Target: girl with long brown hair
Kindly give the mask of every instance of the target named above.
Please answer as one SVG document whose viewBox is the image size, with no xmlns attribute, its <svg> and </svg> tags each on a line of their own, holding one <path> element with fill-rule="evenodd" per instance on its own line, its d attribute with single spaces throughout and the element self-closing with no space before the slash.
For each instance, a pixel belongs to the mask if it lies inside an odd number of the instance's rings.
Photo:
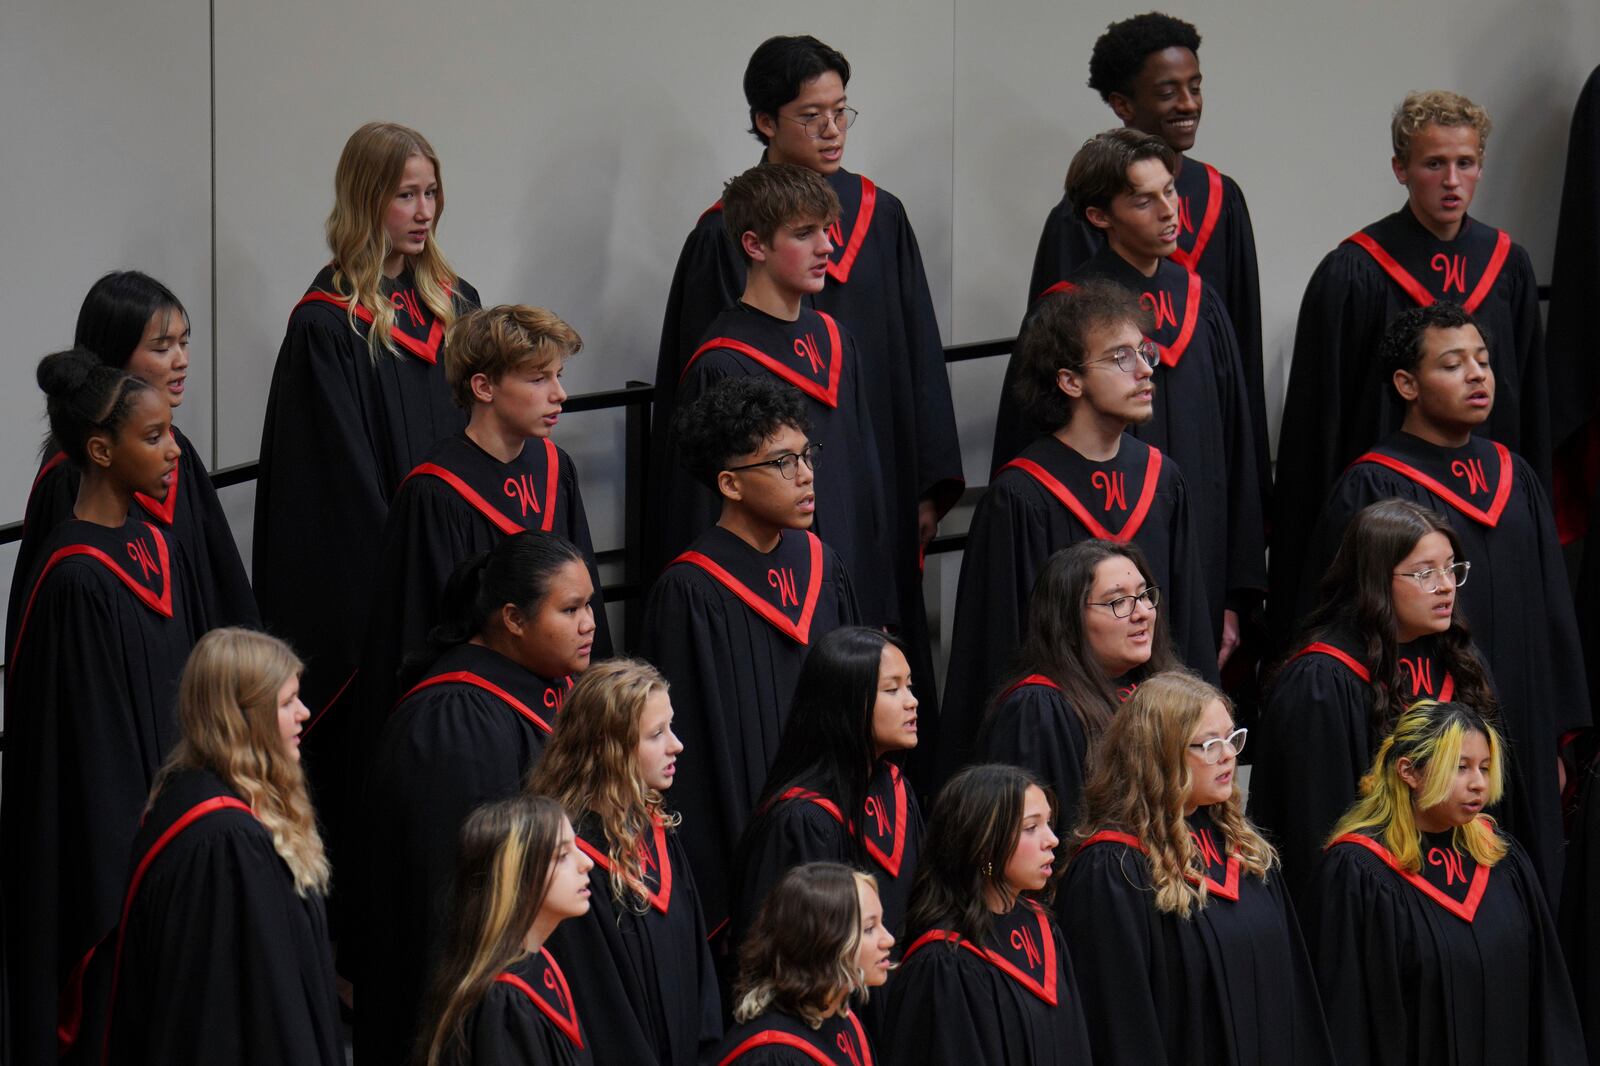
<svg viewBox="0 0 1600 1066">
<path fill-rule="evenodd" d="M 593 1030 L 596 1061 L 694 1066 L 722 1035 L 720 998 L 696 886 L 680 839 L 679 816 L 664 806 L 683 746 L 673 731 L 673 709 L 665 681 L 654 667 L 638 660 L 614 659 L 592 667 L 572 689 L 546 750 L 529 779 L 527 790 L 556 799 L 575 819 L 579 847 L 595 862 L 590 874 L 592 907 L 588 916 L 564 925 L 551 944 L 568 963 L 569 982 L 580 1000 L 606 1004 L 606 1024 Z"/>
<path fill-rule="evenodd" d="M 198 642 L 185 669 L 177 702 L 182 739 L 158 775 L 133 848 L 118 930 L 96 954 L 97 966 L 109 963 L 110 999 L 104 1022 L 105 1062 L 183 1064 L 341 1064 L 344 1060 L 324 903 L 331 876 L 300 764 L 299 735 L 308 714 L 298 697 L 300 661 L 283 642 L 249 629 L 214 629 Z"/>
<path fill-rule="evenodd" d="M 1146 680 L 1112 721 L 1094 754 L 1057 908 L 1079 970 L 1096 1062 L 1302 1066 L 1332 1063 L 1333 1057 L 1308 959 L 1277 865 L 1276 851 L 1245 818 L 1235 776 L 1247 733 L 1234 727 L 1229 700 L 1218 690 L 1188 673 L 1166 672 Z"/>
<path fill-rule="evenodd" d="M 604 1025 L 603 1004 L 589 1004 L 575 999 L 561 963 L 545 944 L 559 925 L 590 910 L 590 859 L 577 845 L 572 826 L 556 801 L 521 793 L 477 808 L 462 826 L 452 906 L 454 933 L 438 969 L 415 1060 L 421 1066 L 582 1066 L 596 1062 L 589 1043 L 596 1024 Z"/>
</svg>

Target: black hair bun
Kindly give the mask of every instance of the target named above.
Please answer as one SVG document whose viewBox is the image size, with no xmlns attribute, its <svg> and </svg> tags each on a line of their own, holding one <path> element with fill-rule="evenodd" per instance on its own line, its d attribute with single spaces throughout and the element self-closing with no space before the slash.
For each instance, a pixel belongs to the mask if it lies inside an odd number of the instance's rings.
<svg viewBox="0 0 1600 1066">
<path fill-rule="evenodd" d="M 37 384 L 48 396 L 70 398 L 83 389 L 95 371 L 107 369 L 97 356 L 81 347 L 45 355 L 38 365 L 36 373 Z"/>
</svg>

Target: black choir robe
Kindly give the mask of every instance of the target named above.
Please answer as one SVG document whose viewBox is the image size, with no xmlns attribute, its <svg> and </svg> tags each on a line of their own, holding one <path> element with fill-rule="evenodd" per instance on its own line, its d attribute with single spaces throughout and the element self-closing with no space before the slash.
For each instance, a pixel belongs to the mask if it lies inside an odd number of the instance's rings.
<svg viewBox="0 0 1600 1066">
<path fill-rule="evenodd" d="M 1446 515 L 1461 541 L 1464 557 L 1474 565 L 1456 600 L 1490 669 L 1501 704 L 1501 721 L 1510 753 L 1503 821 L 1531 855 L 1552 902 L 1558 893 L 1562 836 L 1556 758 L 1561 737 L 1591 724 L 1587 683 L 1565 567 L 1545 490 L 1528 464 L 1500 443 L 1475 435 L 1463 449 L 1444 449 L 1405 433 L 1396 433 L 1358 458 L 1332 488 L 1308 556 L 1318 573 L 1331 560 L 1347 522 L 1365 505 L 1394 496 L 1411 500 Z M 1313 593 L 1309 585 L 1302 588 L 1302 610 L 1309 608 Z"/>
<path fill-rule="evenodd" d="M 787 322 L 742 303 L 716 317 L 684 368 L 676 389 L 676 402 L 685 406 L 728 377 L 767 376 L 799 390 L 805 398 L 810 426 L 809 439 L 822 447 L 815 481 L 816 507 L 812 531 L 837 553 L 852 578 L 865 625 L 898 629 L 900 602 L 897 573 L 885 548 L 892 529 L 884 475 L 863 383 L 861 357 L 849 330 L 830 315 L 803 307 L 796 322 Z M 719 519 L 721 495 L 694 479 L 683 467 L 677 438 L 669 425 L 666 431 L 663 470 L 654 481 L 656 500 L 647 530 L 653 541 L 651 573 L 657 572 Z"/>
<path fill-rule="evenodd" d="M 251 587 L 228 522 L 204 464 L 176 424 L 172 433 L 181 453 L 167 497 L 161 501 L 136 493 L 136 514 L 157 524 L 184 547 L 189 581 L 197 594 L 195 613 L 197 630 L 203 632 L 214 627 L 236 625 L 259 627 L 260 620 Z M 14 644 L 22 597 L 29 587 L 27 580 L 37 565 L 40 546 L 56 526 L 72 517 L 82 475 L 59 449 L 46 456 L 29 492 L 7 613 L 7 648 Z"/>
<path fill-rule="evenodd" d="M 575 544 L 584 555 L 594 588 L 595 637 L 594 662 L 610 656 L 611 650 L 599 576 L 574 464 L 569 456 L 548 438 L 527 440 L 518 458 L 507 464 L 487 454 L 463 432 L 446 437 L 405 478 L 394 495 L 384 527 L 361 666 L 354 689 L 359 695 L 359 718 L 352 741 L 353 771 L 359 781 L 380 730 L 401 693 L 398 678 L 407 658 L 425 651 L 429 631 L 439 623 L 445 586 L 452 572 L 463 560 L 492 548 L 504 537 L 527 529 L 557 533 Z"/>
<path fill-rule="evenodd" d="M 1005 915 L 995 915 L 987 939 L 980 945 L 942 927 L 922 932 L 906 949 L 902 967 L 889 981 L 888 1033 L 883 1041 L 887 1066 L 1063 1066 L 1091 1061 L 1085 1006 L 1063 934 L 1044 907 L 1022 898 Z"/>
<path fill-rule="evenodd" d="M 42 543 L 6 668 L 6 758 L 0 781 L 0 884 L 3 888 L 12 1063 L 55 1063 L 57 1000 L 89 950 L 116 924 L 127 874 L 127 858 L 157 772 L 180 737 L 175 706 L 180 676 L 197 635 L 181 545 L 158 525 L 131 514 L 123 526 L 114 529 L 75 519 L 60 523 Z"/>
<path fill-rule="evenodd" d="M 1105 829 L 1090 837 L 1070 862 L 1055 905 L 1079 971 L 1095 1061 L 1102 1064 L 1209 1066 L 1215 1064 L 1302 1066 L 1335 1061 L 1314 978 L 1293 908 L 1275 871 L 1263 879 L 1242 870 L 1204 807 L 1188 820 L 1206 869 L 1207 901 L 1187 919 L 1156 910 L 1150 868 L 1141 843 L 1129 834 Z"/>
<path fill-rule="evenodd" d="M 453 1059 L 455 1066 L 588 1066 L 605 1062 L 593 1056 L 590 1043 L 594 1026 L 607 1023 L 603 1004 L 586 1005 L 581 1014 L 564 971 L 548 947 L 528 955 L 500 974 L 465 1022 L 464 1035 L 468 1052 Z"/>
<path fill-rule="evenodd" d="M 1570 127 L 1563 191 L 1557 223 L 1551 276 L 1547 339 L 1551 441 L 1558 446 L 1595 418 L 1600 400 L 1600 371 L 1592 351 L 1593 329 L 1588 320 L 1600 298 L 1600 272 L 1593 249 L 1600 243 L 1600 192 L 1595 179 L 1600 170 L 1600 66 L 1589 75 L 1576 103 Z"/>
<path fill-rule="evenodd" d="M 678 829 L 669 829 L 659 822 L 639 845 L 647 897 L 618 901 L 613 893 L 608 841 L 598 817 L 588 813 L 576 826 L 578 845 L 594 863 L 590 872 L 591 906 L 586 915 L 563 922 L 547 942 L 552 951 L 568 961 L 567 978 L 576 1001 L 604 1006 L 603 1022 L 589 1029 L 595 1062 L 666 1066 L 695 1066 L 722 1038 L 721 1000 L 696 887 Z"/>
<path fill-rule="evenodd" d="M 1177 651 L 1190 666 L 1209 678 L 1216 678 L 1216 644 L 1205 586 L 1206 570 L 1191 511 L 1191 492 L 1177 464 L 1156 448 L 1124 434 L 1116 456 L 1105 462 L 1090 461 L 1051 435 L 1042 436 L 997 474 L 975 508 L 960 574 L 939 744 L 940 782 L 968 762 L 983 713 L 1022 640 L 1035 577 L 1052 554 L 1079 541 L 1096 537 L 1138 544 L 1150 563 Z"/>
<path fill-rule="evenodd" d="M 820 1028 L 814 1029 L 798 1017 L 773 1009 L 732 1029 L 708 1063 L 725 1066 L 737 1063 L 741 1066 L 876 1066 L 872 1043 L 858 1015 L 854 1012 L 836 1014 L 824 1019 Z"/>
<path fill-rule="evenodd" d="M 332 265 L 323 268 L 292 312 L 274 370 L 263 429 L 256 497 L 252 574 L 265 628 L 289 642 L 306 663 L 301 697 L 313 715 L 304 732 L 303 757 L 323 823 L 330 828 L 335 849 L 346 806 L 356 801 L 357 787 L 346 783 L 348 715 L 326 712 L 346 690 L 359 662 L 386 513 L 402 480 L 445 437 L 464 428 L 467 416 L 451 399 L 440 361 L 444 331 L 419 298 L 410 269 L 382 286 L 395 305 L 394 352 L 371 353 L 366 342 L 367 316 L 358 311 L 353 329 L 345 301 L 334 294 Z M 479 305 L 477 291 L 458 278 L 454 298 L 458 314 Z"/>
<path fill-rule="evenodd" d="M 320 895 L 301 896 L 269 833 L 242 799 L 211 771 L 189 769 L 168 780 L 134 839 L 120 927 L 97 954 L 95 965 L 109 964 L 113 994 L 106 1033 L 108 1064 L 183 1066 L 277 1066 L 284 1063 L 341 1066 L 345 1061 L 339 1027 L 339 1009 L 324 902 Z"/>
<path fill-rule="evenodd" d="M 744 842 L 734 910 L 735 939 L 742 941 L 769 892 L 790 869 L 812 862 L 825 861 L 859 866 L 874 876 L 884 910 L 884 925 L 900 939 L 926 827 L 914 792 L 898 765 L 886 758 L 876 764 L 861 814 L 847 818 L 837 801 L 813 789 L 799 785 L 786 790 L 754 823 Z M 865 862 L 857 861 L 857 840 Z M 904 945 L 898 943 L 894 950 L 897 957 Z"/>
<path fill-rule="evenodd" d="M 961 455 L 939 328 L 918 243 L 900 200 L 865 177 L 842 169 L 825 178 L 841 200 L 842 217 L 829 233 L 835 247 L 825 288 L 811 303 L 849 328 L 861 354 L 862 383 L 882 467 L 890 526 L 883 542 L 891 554 L 900 602 L 897 616 L 915 678 L 935 677 L 921 580 L 922 554 L 917 525 L 918 500 L 931 499 L 943 514 L 958 500 L 963 486 Z M 704 213 L 684 243 L 668 297 L 656 374 L 653 422 L 659 445 L 678 403 L 674 392 L 683 369 L 715 317 L 738 302 L 745 285 L 745 265 L 733 241 L 726 235 L 720 201 Z M 920 692 L 924 721 L 932 724 L 938 718 L 934 686 L 925 684 Z M 825 456 L 823 461 L 844 462 L 843 457 Z"/>
<path fill-rule="evenodd" d="M 1057 683 L 1042 673 L 1028 673 L 1003 688 L 988 711 L 979 730 L 974 761 L 1004 763 L 1030 771 L 1051 790 L 1056 803 L 1055 825 L 1064 829 L 1076 824 L 1079 804 L 1087 774 L 1086 762 L 1090 743 L 1078 714 L 1072 709 Z M 1119 693 L 1124 700 L 1138 687 L 1132 678 L 1117 681 Z"/>
<path fill-rule="evenodd" d="M 1443 299 L 1459 302 L 1486 328 L 1496 376 L 1496 404 L 1484 434 L 1526 457 L 1541 480 L 1549 480 L 1550 446 L 1545 358 L 1535 279 L 1528 253 L 1503 232 L 1469 217 L 1454 242 L 1438 241 L 1406 207 L 1354 234 L 1325 257 L 1310 280 L 1300 310 L 1277 455 L 1278 476 L 1271 519 L 1272 564 L 1269 615 L 1272 630 L 1287 640 L 1298 630 L 1295 593 L 1315 568 L 1305 559 L 1319 510 L 1343 469 L 1360 454 L 1398 429 L 1406 412 L 1378 355 L 1387 325 L 1401 310 Z"/>
<path fill-rule="evenodd" d="M 705 532 L 657 579 L 646 602 L 642 654 L 662 671 L 672 687 L 676 731 L 685 745 L 670 801 L 692 828 L 684 840 L 709 926 L 716 935 L 730 914 L 731 856 L 776 753 L 800 666 L 813 640 L 840 626 L 860 624 L 853 587 L 836 554 L 811 533 L 786 529 L 771 553 L 763 554 L 718 525 Z"/>
<path fill-rule="evenodd" d="M 1359 779 L 1368 769 L 1385 732 L 1371 723 L 1375 698 L 1365 642 L 1354 630 L 1317 634 L 1297 650 L 1272 681 L 1265 706 L 1251 739 L 1258 749 L 1249 786 L 1250 817 L 1280 851 L 1283 880 L 1293 898 L 1301 901 L 1336 822 L 1357 798 Z M 1446 703 L 1455 696 L 1455 681 L 1437 655 L 1437 638 L 1430 636 L 1397 647 L 1397 666 L 1406 702 L 1429 697 Z"/>
<path fill-rule="evenodd" d="M 361 989 L 355 1031 L 357 1054 L 363 1061 L 402 1062 L 412 1045 L 431 973 L 448 936 L 447 900 L 454 877 L 460 826 L 475 807 L 515 794 L 541 753 L 572 680 L 541 678 L 487 647 L 468 643 L 445 652 L 405 696 L 385 723 L 368 776 L 359 842 L 351 836 L 362 862 L 351 878 L 353 945 L 341 945 L 341 964 L 353 965 L 353 979 Z"/>
<path fill-rule="evenodd" d="M 1246 201 L 1235 179 L 1192 157 L 1183 157 L 1174 180 L 1180 203 L 1178 245 L 1170 260 L 1200 275 L 1206 287 L 1216 293 L 1225 307 L 1239 347 L 1251 419 L 1258 484 L 1265 498 L 1271 483 L 1270 456 L 1268 450 L 1258 266 L 1253 229 Z M 1107 245 L 1101 231 L 1074 218 L 1071 202 L 1065 195 L 1047 216 L 1038 244 L 1025 306 L 1029 306 L 1055 282 L 1073 275 L 1074 271 Z"/>
<path fill-rule="evenodd" d="M 1162 359 L 1155 372 L 1154 417 L 1128 431 L 1179 463 L 1190 488 L 1195 525 L 1204 563 L 1204 578 L 1216 641 L 1220 641 L 1224 608 L 1247 612 L 1266 590 L 1265 536 L 1261 489 L 1254 450 L 1254 432 L 1237 342 L 1221 301 L 1195 273 L 1162 259 L 1153 278 L 1147 278 L 1107 246 L 1079 266 L 1071 278 L 1045 291 L 1064 291 L 1086 278 L 1106 279 L 1140 294 L 1140 303 L 1153 315 L 1155 327 L 1148 336 L 1158 345 Z M 993 469 L 997 471 L 1026 446 L 1036 432 L 1057 428 L 1032 426 L 1012 395 L 1014 368 L 1009 362 L 997 419 Z"/>
<path fill-rule="evenodd" d="M 1421 872 L 1404 872 L 1379 838 L 1349 833 L 1332 843 L 1317 873 L 1304 923 L 1340 1062 L 1395 1066 L 1572 1066 L 1586 1061 L 1581 1026 L 1552 922 L 1531 862 L 1515 841 L 1504 859 L 1489 869 L 1454 847 L 1452 833 L 1423 834 Z"/>
<path fill-rule="evenodd" d="M 1578 808 L 1572 827 L 1564 874 L 1564 881 L 1559 920 L 1560 937 L 1580 1014 L 1585 1024 L 1591 1066 L 1600 1066 L 1600 762 L 1593 762 L 1584 772 L 1584 780 L 1580 783 Z"/>
</svg>

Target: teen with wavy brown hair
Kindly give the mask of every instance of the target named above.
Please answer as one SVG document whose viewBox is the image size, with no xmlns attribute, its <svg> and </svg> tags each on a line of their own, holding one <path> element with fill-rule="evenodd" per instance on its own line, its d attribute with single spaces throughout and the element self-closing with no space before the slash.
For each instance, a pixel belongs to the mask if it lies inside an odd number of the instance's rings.
<svg viewBox="0 0 1600 1066">
<path fill-rule="evenodd" d="M 885 1041 L 889 1066 L 1041 1066 L 1089 1061 L 1089 1044 L 1077 982 L 1060 930 L 1047 909 L 1057 866 L 1052 797 L 1027 771 L 990 763 L 961 770 L 938 794 L 929 828 L 928 846 L 913 890 L 902 969 L 891 985 Z"/>
<path fill-rule="evenodd" d="M 115 1063 L 208 1064 L 343 1063 L 337 999 L 323 903 L 331 875 L 299 762 L 299 733 L 309 714 L 297 697 L 301 662 L 282 641 L 246 629 L 215 629 L 199 640 L 184 671 L 177 705 L 183 737 L 158 776 L 133 851 L 119 930 L 96 955 L 97 965 L 109 962 L 110 999 L 105 1022 L 105 1061 Z M 84 1033 L 97 1044 L 100 1031 Z"/>
<path fill-rule="evenodd" d="M 815 862 L 792 868 L 769 892 L 741 949 L 733 1016 L 736 1024 L 710 1061 L 722 1066 L 863 1066 L 874 1061 L 872 1042 L 853 1006 L 888 979 L 894 938 L 885 927 L 873 877 L 837 863 Z"/>
<path fill-rule="evenodd" d="M 262 619 L 269 629 L 290 640 L 308 661 L 304 696 L 314 715 L 307 736 L 307 766 L 336 850 L 343 813 L 354 799 L 346 785 L 345 716 L 325 713 L 345 689 L 357 668 L 385 518 L 399 483 L 441 439 L 464 428 L 466 415 L 452 403 L 440 360 L 444 331 L 461 313 L 480 304 L 477 292 L 458 277 L 439 253 L 435 233 L 444 200 L 438 157 L 421 133 L 392 123 L 374 122 L 359 128 L 345 144 L 335 176 L 335 203 L 326 227 L 331 256 L 294 308 L 277 358 L 262 433 L 251 566 Z"/>
<path fill-rule="evenodd" d="M 545 944 L 561 922 L 584 915 L 590 908 L 589 857 L 579 848 L 569 820 L 555 800 L 522 794 L 478 807 L 463 824 L 452 904 L 453 935 L 438 967 L 414 1060 L 420 1066 L 586 1066 L 595 1061 L 589 1043 L 595 1024 L 604 1022 L 603 1005 L 575 1001 L 561 964 Z"/>
<path fill-rule="evenodd" d="M 1277 854 L 1246 819 L 1234 778 L 1246 733 L 1234 727 L 1230 703 L 1220 691 L 1187 673 L 1169 672 L 1147 679 L 1116 716 L 1097 747 L 1057 907 L 1083 978 L 1085 1005 L 1096 1062 L 1305 1066 L 1334 1061 L 1304 946 L 1277 869 Z"/>
<path fill-rule="evenodd" d="M 722 1035 L 721 1003 L 697 889 L 678 832 L 680 816 L 664 807 L 664 797 L 675 781 L 682 744 L 673 731 L 673 710 L 665 680 L 655 668 L 638 660 L 614 659 L 593 666 L 570 692 L 547 749 L 529 778 L 527 790 L 556 799 L 574 818 L 579 846 L 596 864 L 590 872 L 592 908 L 587 916 L 564 926 L 551 945 L 568 963 L 569 980 L 577 999 L 607 1005 L 606 1024 L 593 1030 L 594 1055 L 599 1062 L 694 1066 Z"/>
<path fill-rule="evenodd" d="M 1361 782 L 1361 796 L 1339 821 L 1307 895 L 1306 926 L 1322 994 L 1341 1062 L 1429 1066 L 1580 1063 L 1585 1061 L 1583 1032 L 1557 936 L 1532 860 L 1483 810 L 1499 798 L 1505 781 L 1505 744 L 1489 716 L 1469 704 L 1421 700 L 1398 717 Z"/>
</svg>

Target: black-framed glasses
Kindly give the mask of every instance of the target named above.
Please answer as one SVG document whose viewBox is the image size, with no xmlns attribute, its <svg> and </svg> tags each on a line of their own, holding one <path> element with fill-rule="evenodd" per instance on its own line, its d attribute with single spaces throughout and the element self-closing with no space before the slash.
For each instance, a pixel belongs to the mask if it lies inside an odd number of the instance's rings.
<svg viewBox="0 0 1600 1066">
<path fill-rule="evenodd" d="M 1465 584 L 1470 570 L 1471 561 L 1460 561 L 1449 566 L 1429 568 L 1410 573 L 1404 572 L 1395 572 L 1394 577 L 1412 577 L 1424 593 L 1433 594 L 1448 588 L 1459 588 Z"/>
<path fill-rule="evenodd" d="M 1099 363 L 1108 362 L 1114 363 L 1118 370 L 1125 373 L 1133 371 L 1136 366 L 1135 360 L 1142 361 L 1148 369 L 1154 370 L 1160 362 L 1159 348 L 1151 341 L 1145 338 L 1137 347 L 1123 346 L 1117 348 L 1110 355 L 1085 362 L 1085 367 Z"/>
<path fill-rule="evenodd" d="M 730 472 L 748 470 L 766 467 L 774 467 L 787 480 L 794 480 L 798 472 L 799 465 L 803 460 L 807 469 L 815 471 L 818 454 L 823 446 L 817 443 L 809 443 L 801 452 L 789 453 L 774 459 L 725 468 Z"/>
<path fill-rule="evenodd" d="M 1188 748 L 1199 751 L 1201 759 L 1208 765 L 1214 765 L 1222 761 L 1227 753 L 1237 757 L 1244 750 L 1248 734 L 1248 728 L 1239 728 L 1226 737 L 1215 737 L 1203 742 L 1195 742 L 1188 744 Z"/>
<path fill-rule="evenodd" d="M 1103 603 L 1090 601 L 1088 605 L 1109 608 L 1115 618 L 1124 619 L 1131 617 L 1136 602 L 1153 611 L 1160 603 L 1160 590 L 1158 586 L 1150 586 L 1138 594 L 1125 595 Z"/>
<path fill-rule="evenodd" d="M 847 131 L 854 123 L 860 114 L 855 108 L 843 107 L 833 111 L 824 111 L 816 115 L 803 118 L 779 115 L 779 117 L 796 122 L 804 126 L 808 135 L 815 141 L 823 138 L 828 124 L 831 120 L 840 132 Z"/>
</svg>

